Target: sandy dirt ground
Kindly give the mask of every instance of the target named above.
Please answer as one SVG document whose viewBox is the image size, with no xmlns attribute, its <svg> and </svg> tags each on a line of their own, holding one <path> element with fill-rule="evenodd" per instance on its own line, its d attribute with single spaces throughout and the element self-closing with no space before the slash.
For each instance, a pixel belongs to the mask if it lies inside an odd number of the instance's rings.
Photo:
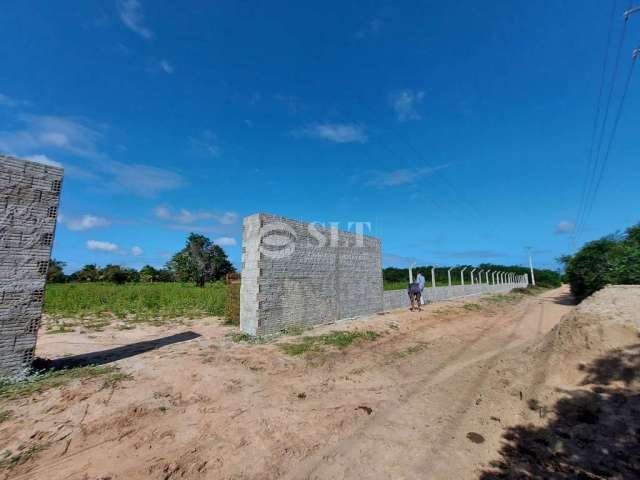
<svg viewBox="0 0 640 480">
<path fill-rule="evenodd" d="M 358 478 L 428 479 L 477 478 L 498 456 L 505 428 L 519 424 L 544 425 L 548 420 L 542 411 L 557 395 L 552 373 L 562 370 L 543 337 L 574 307 L 566 287 L 535 295 L 514 295 L 465 299 L 429 305 L 421 312 L 398 311 L 318 328 L 304 334 L 316 335 L 333 330 L 372 330 L 381 334 L 376 340 L 359 342 L 342 349 L 328 348 L 300 356 L 289 356 L 277 346 L 300 338 L 286 336 L 265 344 L 234 342 L 228 335 L 237 329 L 221 325 L 219 318 L 204 319 L 173 327 L 144 327 L 88 333 L 42 334 L 37 354 L 42 357 L 112 362 L 132 377 L 114 388 L 102 388 L 99 378 L 78 381 L 8 404 L 13 416 L 0 425 L 0 437 L 6 448 L 14 449 L 21 443 L 37 440 L 44 446 L 31 460 L 0 473 L 10 479 L 267 479 L 276 478 L 309 479 Z"/>
</svg>

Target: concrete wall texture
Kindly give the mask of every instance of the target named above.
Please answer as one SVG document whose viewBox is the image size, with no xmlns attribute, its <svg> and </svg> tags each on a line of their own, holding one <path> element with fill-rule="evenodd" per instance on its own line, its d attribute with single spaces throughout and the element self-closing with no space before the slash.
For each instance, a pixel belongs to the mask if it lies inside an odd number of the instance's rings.
<svg viewBox="0 0 640 480">
<path fill-rule="evenodd" d="M 240 306 L 240 327 L 243 332 L 253 335 L 267 335 L 277 333 L 291 326 L 310 326 L 333 322 L 337 320 L 402 308 L 408 308 L 410 304 L 406 289 L 383 292 L 382 276 L 381 247 L 379 240 L 365 236 L 358 237 L 351 233 L 334 231 L 281 217 L 261 213 L 244 218 L 243 230 L 242 276 Z M 425 300 L 433 302 L 481 294 L 507 292 L 514 288 L 528 286 L 526 276 L 513 276 L 514 281 L 495 285 L 486 283 L 423 289 Z"/>
<path fill-rule="evenodd" d="M 0 376 L 16 376 L 29 368 L 35 351 L 36 339 L 41 317 L 45 285 L 55 230 L 63 172 L 60 168 L 0 155 Z"/>
<path fill-rule="evenodd" d="M 527 282 L 524 278 L 520 281 L 495 285 L 489 284 L 459 285 L 432 288 L 425 288 L 423 291 L 423 298 L 429 302 L 434 302 L 464 297 L 483 294 L 507 292 L 515 288 L 527 288 Z M 409 308 L 410 304 L 408 294 L 406 290 L 393 290 L 391 291 L 385 291 L 383 302 L 385 311 L 401 308 Z"/>
<path fill-rule="evenodd" d="M 383 311 L 381 248 L 378 239 L 325 228 L 280 217 L 260 213 L 245 218 L 243 228 L 243 250 L 240 319 L 241 330 L 252 335 L 266 335 L 276 333 L 292 326 L 310 326 Z"/>
</svg>

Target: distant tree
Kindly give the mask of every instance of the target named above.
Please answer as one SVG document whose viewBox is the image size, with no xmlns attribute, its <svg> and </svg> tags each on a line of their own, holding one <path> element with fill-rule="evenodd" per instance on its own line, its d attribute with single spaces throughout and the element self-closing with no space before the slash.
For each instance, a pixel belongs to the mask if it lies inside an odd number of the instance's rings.
<svg viewBox="0 0 640 480">
<path fill-rule="evenodd" d="M 180 251 L 174 255 L 167 265 L 175 274 L 179 281 L 193 281 L 198 287 L 203 287 L 207 281 L 214 281 L 219 280 L 228 273 L 235 271 L 234 267 L 229 261 L 225 252 L 221 247 L 212 243 L 210 239 L 202 235 L 191 233 L 188 238 L 185 247 Z"/>
<path fill-rule="evenodd" d="M 173 271 L 167 268 L 164 268 L 157 271 L 157 281 L 160 282 L 174 282 L 176 281 L 176 277 Z"/>
<path fill-rule="evenodd" d="M 70 281 L 85 282 L 94 282 L 99 280 L 100 275 L 100 271 L 95 264 L 88 264 L 81 268 L 83 269 L 73 273 L 70 277 Z"/>
<path fill-rule="evenodd" d="M 100 280 L 108 282 L 118 284 L 122 284 L 126 283 L 129 279 L 128 272 L 118 265 L 110 264 L 106 266 L 101 270 Z"/>
<path fill-rule="evenodd" d="M 570 283 L 572 292 L 577 298 L 583 298 L 602 288 L 608 284 L 640 284 L 640 223 L 629 228 L 622 234 L 617 233 L 585 244 L 579 251 L 572 256 L 566 256 L 559 258 L 565 264 L 565 278 Z"/>
<path fill-rule="evenodd" d="M 47 283 L 64 283 L 66 280 L 66 276 L 63 271 L 66 265 L 64 262 L 53 259 L 49 260 L 49 266 L 47 274 Z"/>
<path fill-rule="evenodd" d="M 158 281 L 158 270 L 153 267 L 149 265 L 145 265 L 140 271 L 140 281 L 148 283 Z"/>
</svg>

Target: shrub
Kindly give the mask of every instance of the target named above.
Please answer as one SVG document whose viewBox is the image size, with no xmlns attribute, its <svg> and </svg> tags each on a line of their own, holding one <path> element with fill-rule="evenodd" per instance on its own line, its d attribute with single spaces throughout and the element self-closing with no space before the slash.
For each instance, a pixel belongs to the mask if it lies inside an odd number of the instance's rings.
<svg viewBox="0 0 640 480">
<path fill-rule="evenodd" d="M 608 284 L 640 284 L 640 223 L 626 230 L 624 234 L 615 234 L 587 243 L 574 256 L 566 256 L 559 259 L 565 264 L 565 278 L 570 284 L 572 293 L 578 298 L 583 298 L 590 295 Z"/>
</svg>

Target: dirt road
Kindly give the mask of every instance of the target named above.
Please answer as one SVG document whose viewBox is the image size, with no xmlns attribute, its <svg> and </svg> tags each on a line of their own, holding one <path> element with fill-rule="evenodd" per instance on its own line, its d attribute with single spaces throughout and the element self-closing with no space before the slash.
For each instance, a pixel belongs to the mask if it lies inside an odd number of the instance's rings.
<svg viewBox="0 0 640 480">
<path fill-rule="evenodd" d="M 110 349 L 111 359 L 133 378 L 112 389 L 90 379 L 11 403 L 12 418 L 0 425 L 0 435 L 9 450 L 37 438 L 42 447 L 32 459 L 5 471 L 6 478 L 88 479 L 199 478 L 257 479 L 272 478 L 310 479 L 349 478 L 477 478 L 480 469 L 496 456 L 504 426 L 534 419 L 526 402 L 536 396 L 536 386 L 545 381 L 547 366 L 518 363 L 518 352 L 552 328 L 571 308 L 567 290 L 563 288 L 536 295 L 501 295 L 429 305 L 422 313 L 394 312 L 312 330 L 312 336 L 334 330 L 370 330 L 381 334 L 376 340 L 357 343 L 343 349 L 323 348 L 298 357 L 285 354 L 278 345 L 297 340 L 288 336 L 266 344 L 236 343 L 229 338 L 230 328 L 221 326 L 218 319 L 196 321 L 188 327 L 146 327 L 128 331 L 109 329 L 102 332 L 44 335 L 39 342 L 39 356 L 79 355 Z M 106 357 L 93 354 L 92 359 L 106 362 Z"/>
</svg>

